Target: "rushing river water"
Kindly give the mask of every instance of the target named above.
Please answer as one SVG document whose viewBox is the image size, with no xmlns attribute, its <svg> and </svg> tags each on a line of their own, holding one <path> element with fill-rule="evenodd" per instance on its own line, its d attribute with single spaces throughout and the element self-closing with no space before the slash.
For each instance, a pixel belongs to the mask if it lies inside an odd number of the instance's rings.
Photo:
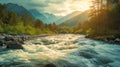
<svg viewBox="0 0 120 67">
<path fill-rule="evenodd" d="M 52 63 L 56 65 L 58 67 L 120 67 L 120 47 L 119 45 L 111 44 L 106 43 L 85 38 L 84 35 L 66 34 L 61 34 L 57 35 L 53 35 L 44 37 L 40 37 L 32 40 L 26 41 L 25 40 L 25 44 L 23 44 L 24 49 L 22 50 L 8 50 L 0 51 L 0 67 L 41 67 L 45 65 L 45 64 Z"/>
</svg>

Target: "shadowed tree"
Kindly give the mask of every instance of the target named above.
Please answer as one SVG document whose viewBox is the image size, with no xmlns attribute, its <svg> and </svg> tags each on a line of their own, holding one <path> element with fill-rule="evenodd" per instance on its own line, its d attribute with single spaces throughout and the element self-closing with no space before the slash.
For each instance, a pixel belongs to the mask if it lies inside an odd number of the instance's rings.
<svg viewBox="0 0 120 67">
<path fill-rule="evenodd" d="M 91 7 L 90 17 L 89 15 L 90 19 L 90 20 L 80 24 L 77 26 L 79 27 L 75 28 L 79 30 L 80 28 L 84 30 L 84 32 L 85 34 L 85 31 L 89 31 L 89 35 L 95 36 L 100 35 L 112 35 L 119 36 L 120 34 L 119 30 L 120 32 L 120 1 L 118 0 L 92 0 L 93 5 Z M 91 34 L 90 32 L 91 30 Z"/>
</svg>

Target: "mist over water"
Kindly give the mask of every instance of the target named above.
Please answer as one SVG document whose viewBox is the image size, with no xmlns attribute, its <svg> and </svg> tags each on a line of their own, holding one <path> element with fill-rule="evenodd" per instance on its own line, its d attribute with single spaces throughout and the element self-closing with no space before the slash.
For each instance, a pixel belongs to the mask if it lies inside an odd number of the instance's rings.
<svg viewBox="0 0 120 67">
<path fill-rule="evenodd" d="M 55 64 L 58 67 L 120 67 L 119 65 L 120 63 L 120 46 L 115 44 L 110 44 L 102 42 L 89 39 L 86 39 L 84 35 L 68 34 L 60 34 L 58 35 L 53 35 L 44 37 L 40 37 L 32 40 L 26 41 L 24 42 L 26 43 L 22 46 L 26 49 L 20 50 L 8 50 L 0 51 L 0 67 L 9 67 L 7 66 L 16 67 L 42 67 L 46 64 L 51 63 Z"/>
</svg>

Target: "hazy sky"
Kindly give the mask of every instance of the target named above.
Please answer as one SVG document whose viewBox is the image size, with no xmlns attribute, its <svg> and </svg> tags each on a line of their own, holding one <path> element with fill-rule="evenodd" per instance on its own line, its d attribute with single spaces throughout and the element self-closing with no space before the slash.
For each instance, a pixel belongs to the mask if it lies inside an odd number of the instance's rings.
<svg viewBox="0 0 120 67">
<path fill-rule="evenodd" d="M 90 3 L 89 1 L 91 0 L 0 0 L 0 3 L 15 3 L 25 7 L 25 8 L 30 9 L 36 9 L 41 12 L 46 12 L 51 13 L 55 15 L 62 15 L 63 16 L 68 14 L 74 11 L 84 11 L 88 9 L 89 9 Z"/>
</svg>

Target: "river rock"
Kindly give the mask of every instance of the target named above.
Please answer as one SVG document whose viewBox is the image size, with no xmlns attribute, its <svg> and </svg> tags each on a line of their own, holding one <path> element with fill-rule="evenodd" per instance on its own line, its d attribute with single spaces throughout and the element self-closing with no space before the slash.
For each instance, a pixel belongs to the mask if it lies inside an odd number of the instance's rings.
<svg viewBox="0 0 120 67">
<path fill-rule="evenodd" d="M 116 43 L 120 44 L 120 39 L 118 38 L 116 38 L 115 41 Z"/>
<path fill-rule="evenodd" d="M 13 41 L 9 41 L 11 42 L 7 42 L 6 45 L 7 47 L 5 48 L 12 49 L 23 49 L 23 47 L 19 42 Z"/>
<path fill-rule="evenodd" d="M 8 41 L 12 40 L 12 36 L 5 36 L 4 40 L 7 41 Z"/>
<path fill-rule="evenodd" d="M 4 42 L 4 39 L 0 39 L 0 46 L 3 46 Z"/>
<path fill-rule="evenodd" d="M 50 64 L 46 64 L 45 67 L 55 67 L 57 66 L 51 63 Z"/>
<path fill-rule="evenodd" d="M 115 40 L 116 39 L 115 36 L 108 36 L 107 38 L 108 42 L 110 40 Z"/>
<path fill-rule="evenodd" d="M 10 36 L 5 36 L 4 40 L 7 41 L 18 41 L 20 39 L 18 37 Z"/>
</svg>

